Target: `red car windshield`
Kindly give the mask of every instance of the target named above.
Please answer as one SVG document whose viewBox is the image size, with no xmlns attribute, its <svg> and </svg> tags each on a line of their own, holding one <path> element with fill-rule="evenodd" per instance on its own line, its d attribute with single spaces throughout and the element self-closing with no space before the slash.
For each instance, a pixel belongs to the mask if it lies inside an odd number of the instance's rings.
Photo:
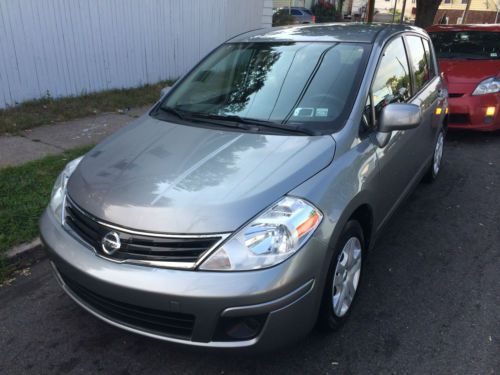
<svg viewBox="0 0 500 375">
<path fill-rule="evenodd" d="M 451 31 L 447 32 L 431 32 L 430 35 L 438 58 L 451 59 L 472 59 L 485 60 L 500 59 L 500 32 L 476 31 Z"/>
</svg>

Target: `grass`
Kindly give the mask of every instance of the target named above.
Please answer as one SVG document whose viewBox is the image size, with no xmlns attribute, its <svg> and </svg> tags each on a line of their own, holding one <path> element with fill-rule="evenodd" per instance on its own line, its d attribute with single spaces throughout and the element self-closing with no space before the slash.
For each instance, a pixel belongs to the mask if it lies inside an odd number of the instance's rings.
<svg viewBox="0 0 500 375">
<path fill-rule="evenodd" d="M 87 152 L 92 146 L 70 150 L 58 155 L 53 155 L 15 167 L 8 167 L 0 170 L 0 283 L 7 275 L 7 268 L 4 256 L 6 251 L 16 245 L 30 241 L 38 236 L 38 220 L 49 201 L 52 188 L 56 178 L 67 162 Z"/>
<path fill-rule="evenodd" d="M 172 85 L 173 81 L 162 81 L 158 83 L 145 85 L 137 88 L 112 90 L 72 97 L 54 99 L 50 97 L 24 102 L 17 106 L 0 110 L 0 134 L 15 134 L 23 130 L 39 126 L 88 116 L 106 112 L 112 112 L 122 109 L 142 106 L 154 103 L 159 99 L 160 90 L 166 86 Z"/>
</svg>

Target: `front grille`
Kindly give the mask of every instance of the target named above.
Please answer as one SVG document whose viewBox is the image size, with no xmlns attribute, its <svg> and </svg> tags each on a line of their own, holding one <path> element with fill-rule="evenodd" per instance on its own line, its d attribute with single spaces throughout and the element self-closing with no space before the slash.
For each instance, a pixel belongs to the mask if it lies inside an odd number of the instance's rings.
<svg viewBox="0 0 500 375">
<path fill-rule="evenodd" d="M 449 93 L 449 97 L 452 98 L 458 98 L 463 96 L 465 94 L 461 93 Z"/>
<path fill-rule="evenodd" d="M 467 114 L 459 114 L 455 113 L 454 115 L 453 113 L 449 115 L 449 123 L 467 124 L 467 123 L 471 122 L 469 120 L 469 115 Z"/>
<path fill-rule="evenodd" d="M 124 229 L 119 230 L 100 222 L 75 204 L 68 196 L 65 207 L 65 225 L 71 229 L 75 234 L 94 249 L 99 255 L 116 261 L 148 264 L 159 266 L 163 265 L 168 267 L 191 268 L 202 255 L 217 245 L 223 239 L 222 235 L 206 237 L 187 236 L 177 237 L 165 235 L 145 235 L 132 233 Z M 110 255 L 104 252 L 101 242 L 104 236 L 113 231 L 119 236 L 121 244 L 120 249 Z"/>
<path fill-rule="evenodd" d="M 101 315 L 115 322 L 134 328 L 152 333 L 157 333 L 180 338 L 189 339 L 192 335 L 195 319 L 194 315 L 170 312 L 147 308 L 117 301 L 98 294 L 86 288 L 74 280 L 59 272 L 61 278 L 72 293 L 82 301 L 87 306 Z"/>
</svg>

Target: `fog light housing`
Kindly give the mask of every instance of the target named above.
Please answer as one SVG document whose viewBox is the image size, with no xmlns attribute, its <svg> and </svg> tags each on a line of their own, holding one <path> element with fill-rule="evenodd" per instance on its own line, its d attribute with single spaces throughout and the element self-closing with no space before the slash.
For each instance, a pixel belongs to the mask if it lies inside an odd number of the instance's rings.
<svg viewBox="0 0 500 375">
<path fill-rule="evenodd" d="M 267 314 L 262 315 L 235 317 L 220 317 L 214 336 L 214 341 L 244 341 L 253 339 L 259 335 L 264 325 L 267 318 Z"/>
<path fill-rule="evenodd" d="M 485 116 L 483 122 L 488 125 L 492 123 L 495 114 L 496 108 L 494 107 L 487 107 L 485 112 Z"/>
</svg>

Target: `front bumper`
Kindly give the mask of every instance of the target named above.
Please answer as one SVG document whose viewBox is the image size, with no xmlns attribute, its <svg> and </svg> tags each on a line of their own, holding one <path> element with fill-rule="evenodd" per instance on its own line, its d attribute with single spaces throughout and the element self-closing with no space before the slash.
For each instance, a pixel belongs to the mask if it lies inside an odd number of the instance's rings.
<svg viewBox="0 0 500 375">
<path fill-rule="evenodd" d="M 475 86 L 463 85 L 455 85 L 454 90 L 464 94 L 453 94 L 450 89 L 449 106 L 449 128 L 466 129 L 484 131 L 492 131 L 500 129 L 500 94 L 490 94 L 474 96 L 469 93 L 475 88 Z M 486 116 L 486 110 L 491 107 L 495 108 L 495 112 L 494 116 Z M 457 95 L 455 98 L 453 95 Z"/>
<path fill-rule="evenodd" d="M 58 280 L 63 288 L 77 303 L 97 317 L 115 326 L 150 337 L 178 343 L 203 347 L 234 348 L 249 347 L 268 350 L 290 343 L 306 335 L 312 328 L 316 319 L 322 294 L 324 262 L 328 246 L 314 235 L 299 252 L 283 263 L 265 270 L 242 272 L 210 272 L 164 269 L 127 264 L 118 264 L 96 256 L 94 252 L 75 239 L 58 224 L 50 211 L 45 211 L 40 222 L 41 236 L 54 268 Z M 264 320 L 258 334 L 250 339 L 226 341 L 217 339 L 221 319 L 259 316 Z M 157 317 L 164 314 L 169 319 L 182 320 L 186 317 L 193 317 L 191 327 L 181 335 L 166 333 L 149 324 L 141 324 L 144 315 Z M 121 308 L 119 317 L 109 313 L 109 306 Z M 140 310 L 143 315 L 139 317 L 130 315 Z M 131 319 L 122 319 L 126 314 Z"/>
</svg>

